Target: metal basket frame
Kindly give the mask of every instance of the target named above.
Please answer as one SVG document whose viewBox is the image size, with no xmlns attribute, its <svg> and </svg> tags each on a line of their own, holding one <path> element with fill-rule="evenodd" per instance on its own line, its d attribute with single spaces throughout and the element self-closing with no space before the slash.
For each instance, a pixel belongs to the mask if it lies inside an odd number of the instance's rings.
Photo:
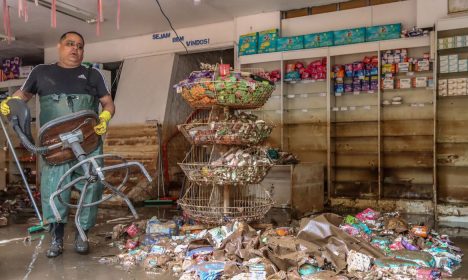
<svg viewBox="0 0 468 280">
<path fill-rule="evenodd" d="M 191 144 L 198 145 L 209 145 L 213 144 L 224 145 L 240 145 L 242 146 L 257 145 L 267 139 L 271 133 L 272 129 L 274 125 L 266 122 L 260 123 L 254 123 L 256 122 L 249 123 L 222 121 L 220 122 L 201 122 L 178 125 L 178 129 Z M 194 136 L 189 132 L 196 127 L 207 128 L 205 129 L 200 129 Z"/>
<path fill-rule="evenodd" d="M 273 201 L 269 193 L 260 185 L 244 185 L 241 187 L 232 188 L 216 185 L 202 186 L 192 183 L 186 191 L 184 195 L 178 202 L 186 214 L 193 219 L 206 224 L 212 224 L 216 225 L 235 220 L 240 220 L 248 222 L 259 220 L 266 214 L 273 205 Z M 226 202 L 226 196 L 229 201 Z"/>
<path fill-rule="evenodd" d="M 270 158 L 266 155 L 268 159 L 268 163 L 264 163 L 255 165 L 233 166 L 225 165 L 212 165 L 213 159 L 213 154 L 215 150 L 215 146 L 212 146 L 209 155 L 206 152 L 206 147 L 197 148 L 193 145 L 191 149 L 187 154 L 183 162 L 178 164 L 186 175 L 189 181 L 201 184 L 237 185 L 252 184 L 258 184 L 264 179 L 273 164 Z"/>
<path fill-rule="evenodd" d="M 247 82 L 243 81 L 230 82 L 233 83 L 247 83 L 249 89 L 253 90 L 257 87 L 261 86 L 270 87 L 270 89 L 266 88 L 263 93 L 256 96 L 249 97 L 247 100 L 240 100 L 241 97 L 236 93 L 229 93 L 229 98 L 234 98 L 234 100 L 230 100 L 224 99 L 224 93 L 219 91 L 216 86 L 217 83 L 226 83 L 226 81 L 208 80 L 203 81 L 198 81 L 187 84 L 183 86 L 178 86 L 177 91 L 181 94 L 184 99 L 192 108 L 201 109 L 210 109 L 213 105 L 223 106 L 227 106 L 234 109 L 254 109 L 262 107 L 271 96 L 272 93 L 275 89 L 275 85 L 267 84 L 257 81 L 251 81 Z M 200 98 L 194 99 L 192 94 L 190 94 L 190 90 L 197 86 L 201 86 L 205 92 L 205 87 L 213 86 L 210 89 L 211 96 L 205 93 Z M 201 100 L 207 98 L 207 101 L 202 102 Z"/>
</svg>

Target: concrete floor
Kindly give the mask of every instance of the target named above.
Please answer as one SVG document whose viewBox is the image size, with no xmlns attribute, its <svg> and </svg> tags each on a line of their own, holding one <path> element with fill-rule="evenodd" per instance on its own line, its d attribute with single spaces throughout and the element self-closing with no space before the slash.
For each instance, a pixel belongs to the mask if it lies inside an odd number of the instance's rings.
<svg viewBox="0 0 468 280">
<path fill-rule="evenodd" d="M 0 279 L 77 279 L 81 280 L 90 279 L 178 279 L 171 276 L 169 272 L 158 274 L 148 274 L 141 268 L 135 268 L 128 272 L 117 266 L 99 264 L 98 259 L 102 256 L 118 254 L 118 249 L 109 247 L 107 240 L 95 234 L 111 231 L 113 225 L 103 224 L 108 216 L 114 217 L 122 217 L 129 214 L 124 211 L 118 211 L 100 210 L 100 223 L 92 232 L 90 238 L 92 246 L 91 253 L 86 256 L 78 255 L 73 251 L 74 229 L 71 225 L 66 227 L 64 254 L 56 259 L 48 259 L 45 255 L 50 239 L 48 233 L 36 234 L 33 241 L 25 243 L 21 240 L 17 240 L 2 244 L 1 241 L 26 236 L 29 224 L 23 223 L 25 219 L 18 218 L 16 223 L 0 229 Z M 156 216 L 161 217 L 170 217 L 178 213 L 174 209 L 165 207 L 156 207 L 152 208 L 141 208 L 137 210 L 142 217 Z M 468 258 L 464 258 L 462 267 L 454 273 L 453 278 L 460 279 L 468 279 Z M 464 252 L 468 252 L 468 236 L 460 237 L 451 236 L 456 245 L 462 248 Z"/>
</svg>

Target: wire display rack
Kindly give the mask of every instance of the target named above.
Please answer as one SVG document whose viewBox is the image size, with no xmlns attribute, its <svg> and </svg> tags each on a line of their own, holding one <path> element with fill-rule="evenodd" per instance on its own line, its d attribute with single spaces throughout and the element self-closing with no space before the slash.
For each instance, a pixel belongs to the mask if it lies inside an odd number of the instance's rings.
<svg viewBox="0 0 468 280">
<path fill-rule="evenodd" d="M 187 177 L 191 182 L 223 185 L 226 184 L 232 185 L 249 184 L 257 184 L 261 182 L 267 174 L 273 164 L 264 151 L 254 148 L 250 148 L 246 150 L 238 155 L 234 155 L 232 161 L 236 161 L 236 157 L 239 162 L 235 165 L 222 164 L 219 160 L 214 160 L 222 156 L 215 148 L 215 146 L 202 148 L 201 151 L 194 146 L 184 159 L 183 163 L 179 163 L 179 165 Z"/>
<path fill-rule="evenodd" d="M 212 144 L 225 145 L 245 145 L 243 146 L 256 145 L 261 143 L 269 137 L 274 126 L 263 121 L 258 121 L 256 122 L 248 122 L 244 123 L 236 122 L 216 122 L 194 123 L 178 125 L 179 130 L 185 137 L 188 141 L 194 145 L 208 145 Z"/>
<path fill-rule="evenodd" d="M 213 184 L 211 185 L 201 185 L 192 183 L 187 190 L 183 198 L 179 200 L 179 204 L 188 216 L 200 222 L 207 224 L 220 224 L 234 220 L 241 220 L 249 222 L 261 219 L 266 214 L 273 204 L 273 201 L 268 192 L 259 185 L 243 185 L 235 187 L 227 187 Z"/>
<path fill-rule="evenodd" d="M 214 105 L 223 106 L 227 106 L 233 109 L 255 109 L 263 106 L 270 97 L 275 88 L 273 84 L 268 81 L 256 80 L 236 80 L 236 78 L 225 80 L 213 80 L 208 78 L 204 78 L 197 81 L 184 83 L 176 87 L 176 91 L 181 94 L 184 99 L 192 108 L 199 109 L 209 109 Z"/>
<path fill-rule="evenodd" d="M 236 72 L 224 77 L 218 77 L 216 72 L 199 71 L 192 72 L 189 78 L 176 85 L 175 89 L 191 107 L 198 109 L 211 109 L 208 118 L 204 117 L 187 124 L 178 125 L 179 130 L 192 145 L 183 162 L 179 164 L 190 183 L 182 197 L 178 203 L 187 215 L 197 221 L 207 224 L 221 224 L 234 220 L 241 220 L 249 222 L 261 219 L 266 214 L 273 204 L 271 197 L 267 191 L 259 184 L 265 177 L 273 164 L 265 149 L 251 147 L 260 143 L 268 138 L 274 126 L 242 114 L 233 116 L 231 110 L 246 109 L 255 109 L 263 106 L 275 89 L 274 83 L 250 73 Z M 262 69 L 256 69 L 255 72 L 262 72 Z"/>
</svg>

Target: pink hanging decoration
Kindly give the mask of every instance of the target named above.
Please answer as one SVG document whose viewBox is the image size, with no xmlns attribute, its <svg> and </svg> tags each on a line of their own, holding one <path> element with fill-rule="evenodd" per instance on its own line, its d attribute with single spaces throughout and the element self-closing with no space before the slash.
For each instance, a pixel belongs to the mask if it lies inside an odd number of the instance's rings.
<svg viewBox="0 0 468 280">
<path fill-rule="evenodd" d="M 120 6 L 121 6 L 120 4 L 120 0 L 117 0 L 117 10 L 116 25 L 116 29 L 119 30 L 120 30 L 120 15 L 121 11 Z"/>
<path fill-rule="evenodd" d="M 98 0 L 97 3 L 97 9 L 98 13 L 97 18 L 96 32 L 97 36 L 100 36 L 100 24 L 103 20 L 102 9 L 102 0 Z"/>
<path fill-rule="evenodd" d="M 52 0 L 51 13 L 51 27 L 56 28 L 57 24 L 56 19 L 56 0 Z"/>
<path fill-rule="evenodd" d="M 27 2 L 26 0 L 22 0 L 23 4 L 23 11 L 24 21 L 27 22 L 28 22 L 28 7 Z"/>
<path fill-rule="evenodd" d="M 11 29 L 9 12 L 9 8 L 7 5 L 7 4 L 6 0 L 3 0 L 3 17 L 4 21 L 3 21 L 5 33 L 7 37 L 8 44 L 11 43 Z"/>
<path fill-rule="evenodd" d="M 18 17 L 21 18 L 22 18 L 23 14 L 23 2 L 22 0 L 18 0 Z"/>
</svg>

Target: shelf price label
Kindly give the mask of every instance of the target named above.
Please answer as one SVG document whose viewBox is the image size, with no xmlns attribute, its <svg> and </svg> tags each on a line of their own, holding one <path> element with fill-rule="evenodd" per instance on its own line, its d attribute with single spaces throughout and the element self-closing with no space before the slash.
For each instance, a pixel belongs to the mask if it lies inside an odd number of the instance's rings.
<svg viewBox="0 0 468 280">
<path fill-rule="evenodd" d="M 321 92 L 319 95 L 319 96 L 324 97 L 326 96 L 326 92 Z"/>
</svg>

